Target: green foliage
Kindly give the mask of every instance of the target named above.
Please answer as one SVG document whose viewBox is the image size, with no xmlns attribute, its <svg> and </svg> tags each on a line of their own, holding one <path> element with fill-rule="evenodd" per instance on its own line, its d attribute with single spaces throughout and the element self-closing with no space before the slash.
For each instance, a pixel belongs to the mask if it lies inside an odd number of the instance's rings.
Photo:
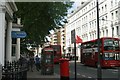
<svg viewBox="0 0 120 80">
<path fill-rule="evenodd" d="M 18 10 L 14 15 L 16 17 L 20 17 L 22 20 L 22 24 L 24 25 L 23 30 L 26 31 L 27 35 L 27 36 L 24 40 L 23 42 L 28 43 L 29 43 L 29 41 L 38 45 L 39 44 L 40 44 L 44 41 L 44 37 L 48 34 L 48 30 L 52 29 L 56 27 L 56 25 L 61 25 L 61 22 L 66 22 L 65 17 L 66 15 L 67 17 L 67 10 L 72 7 L 72 4 L 74 3 L 68 2 L 36 2 L 38 3 L 34 2 L 18 2 L 16 3 Z"/>
</svg>

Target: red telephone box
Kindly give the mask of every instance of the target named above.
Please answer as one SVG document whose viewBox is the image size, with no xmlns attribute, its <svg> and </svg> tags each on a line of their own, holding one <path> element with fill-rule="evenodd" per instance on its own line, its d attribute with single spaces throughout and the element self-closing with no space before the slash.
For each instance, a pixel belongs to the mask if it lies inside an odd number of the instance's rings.
<svg viewBox="0 0 120 80">
<path fill-rule="evenodd" d="M 54 58 L 54 53 L 53 48 L 44 48 L 41 54 L 41 74 L 46 75 L 50 75 L 54 74 L 54 63 L 53 58 L 54 60 L 53 56 Z"/>
</svg>

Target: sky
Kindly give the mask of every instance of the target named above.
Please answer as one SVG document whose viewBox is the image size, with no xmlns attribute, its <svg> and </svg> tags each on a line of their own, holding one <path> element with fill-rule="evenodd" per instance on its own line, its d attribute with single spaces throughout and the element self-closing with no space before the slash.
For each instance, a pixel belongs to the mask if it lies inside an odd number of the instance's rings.
<svg viewBox="0 0 120 80">
<path fill-rule="evenodd" d="M 85 2 L 89 0 L 70 0 L 74 2 L 73 6 L 69 11 L 68 13 L 70 13 L 70 12 L 75 10 L 76 8 L 77 10 L 78 5 L 79 7 L 81 2 Z"/>
</svg>

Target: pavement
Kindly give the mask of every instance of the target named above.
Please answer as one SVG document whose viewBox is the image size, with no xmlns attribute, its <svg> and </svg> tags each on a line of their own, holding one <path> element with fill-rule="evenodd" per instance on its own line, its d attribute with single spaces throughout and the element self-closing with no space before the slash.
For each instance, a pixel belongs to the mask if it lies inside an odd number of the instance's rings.
<svg viewBox="0 0 120 80">
<path fill-rule="evenodd" d="M 27 80 L 60 80 L 60 74 L 53 73 L 55 74 L 52 75 L 43 75 L 41 74 L 41 70 L 39 71 L 36 70 L 35 65 L 33 68 L 33 71 L 30 71 L 30 69 L 27 73 Z M 69 63 L 74 63 L 74 61 L 70 61 Z M 78 61 L 77 60 L 77 62 L 78 62 Z"/>
<path fill-rule="evenodd" d="M 27 80 L 60 80 L 60 75 L 54 73 L 53 75 L 43 75 L 41 74 L 41 70 L 39 71 L 36 70 L 34 65 L 33 71 L 30 71 L 30 69 L 27 73 Z"/>
</svg>

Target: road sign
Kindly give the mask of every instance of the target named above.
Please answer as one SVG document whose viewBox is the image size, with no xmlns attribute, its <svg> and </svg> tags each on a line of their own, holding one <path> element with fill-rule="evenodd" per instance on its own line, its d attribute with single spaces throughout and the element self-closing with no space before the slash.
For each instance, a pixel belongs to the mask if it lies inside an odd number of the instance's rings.
<svg viewBox="0 0 120 80">
<path fill-rule="evenodd" d="M 71 43 L 74 43 L 75 41 L 75 29 L 71 31 Z"/>
<path fill-rule="evenodd" d="M 25 38 L 27 36 L 26 32 L 22 31 L 12 31 L 11 36 L 12 34 L 12 38 Z"/>
</svg>

